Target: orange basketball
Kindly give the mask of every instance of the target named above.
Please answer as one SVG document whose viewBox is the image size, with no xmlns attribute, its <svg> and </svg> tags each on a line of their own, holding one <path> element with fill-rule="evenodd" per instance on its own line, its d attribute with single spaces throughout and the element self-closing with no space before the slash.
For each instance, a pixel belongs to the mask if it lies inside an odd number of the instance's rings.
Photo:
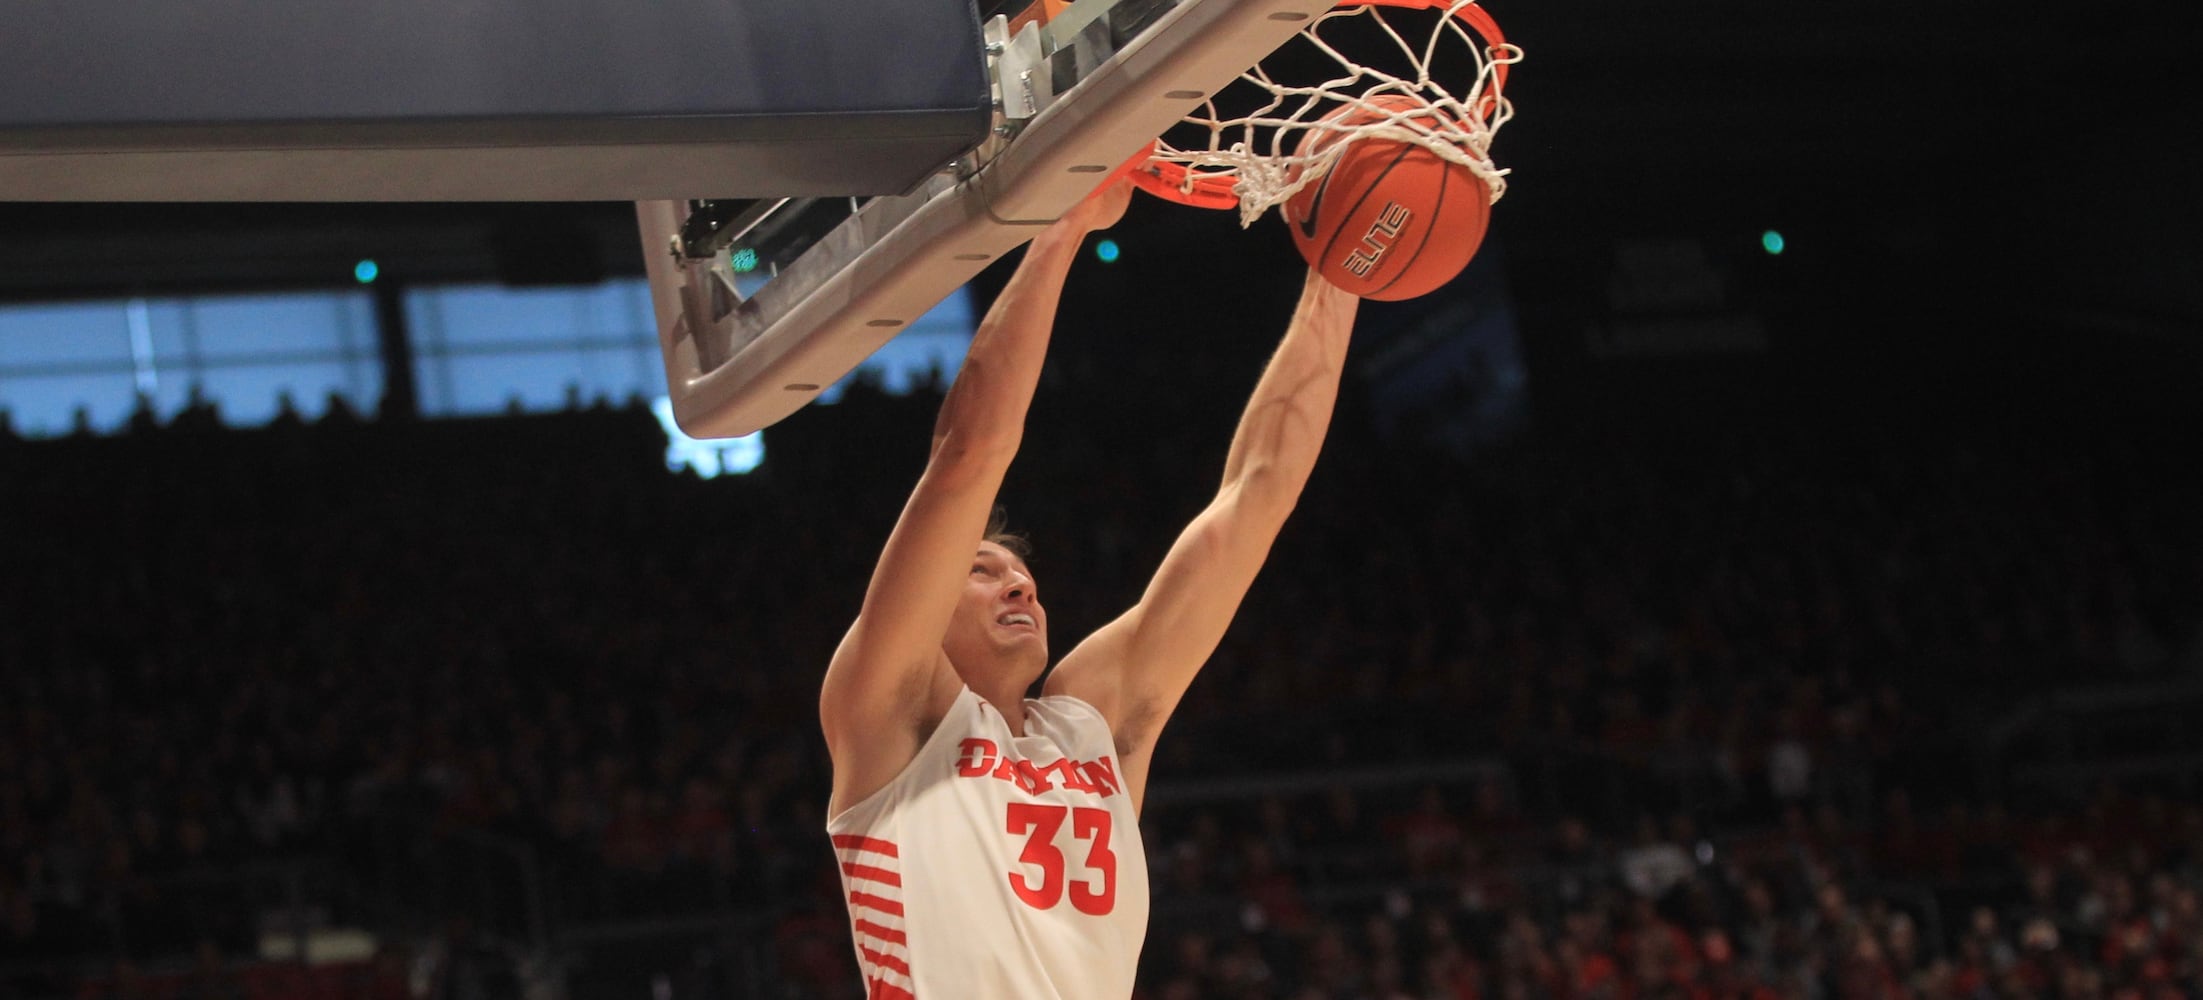
<svg viewBox="0 0 2203 1000">
<path fill-rule="evenodd" d="M 1329 282 L 1363 298 L 1388 301 L 1408 299 L 1428 293 L 1460 274 L 1480 245 L 1489 222 L 1489 188 L 1467 167 L 1454 164 L 1419 144 L 1370 137 L 1348 147 L 1325 176 L 1294 195 L 1284 206 L 1284 218 L 1303 257 Z M 1343 136 L 1338 132 L 1312 128 L 1302 140 L 1298 155 L 1313 156 Z M 1350 105 L 1328 116 L 1348 125 L 1380 119 L 1373 112 Z M 1405 111 L 1422 103 L 1398 94 L 1370 98 L 1371 105 Z"/>
</svg>

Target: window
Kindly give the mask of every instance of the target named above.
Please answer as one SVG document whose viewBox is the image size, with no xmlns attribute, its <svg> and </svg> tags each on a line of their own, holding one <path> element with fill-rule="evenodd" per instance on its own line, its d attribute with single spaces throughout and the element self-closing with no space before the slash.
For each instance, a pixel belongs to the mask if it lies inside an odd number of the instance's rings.
<svg viewBox="0 0 2203 1000">
<path fill-rule="evenodd" d="M 50 438 L 71 433 L 80 418 L 92 433 L 113 433 L 125 427 L 143 398 L 159 421 L 168 422 L 198 398 L 214 405 L 226 425 L 261 426 L 278 416 L 284 398 L 306 420 L 320 419 L 334 399 L 365 415 L 377 411 L 385 390 L 374 303 L 368 290 L 195 296 L 0 305 L 0 403 L 19 435 Z M 638 278 L 582 287 L 514 288 L 486 284 L 407 288 L 402 302 L 413 343 L 414 375 L 422 416 L 453 417 L 560 411 L 577 404 L 664 400 L 665 382 L 647 283 Z M 906 328 L 865 363 L 886 391 L 905 394 L 935 376 L 954 378 L 976 323 L 968 294 L 960 291 Z M 669 429 L 669 465 L 709 474 L 747 471 L 763 458 L 763 441 L 697 442 Z M 828 405 L 839 399 L 850 381 L 845 378 L 819 396 Z"/>
<path fill-rule="evenodd" d="M 758 434 L 731 441 L 696 441 L 673 425 L 647 282 L 631 278 L 595 286 L 517 289 L 494 285 L 458 285 L 408 290 L 405 307 L 413 339 L 417 390 L 424 417 L 482 416 L 514 412 L 550 412 L 601 400 L 620 406 L 634 399 L 649 399 L 668 434 L 667 466 L 674 471 L 691 470 L 704 477 L 751 471 L 764 457 L 764 442 Z M 859 368 L 873 370 L 885 391 L 902 395 L 927 382 L 937 370 L 945 380 L 954 376 L 972 336 L 975 321 L 968 294 L 959 291 L 906 328 Z M 821 392 L 820 403 L 831 404 L 840 398 L 854 374 Z"/>
<path fill-rule="evenodd" d="M 591 286 L 517 289 L 494 285 L 458 285 L 408 290 L 404 306 L 413 340 L 416 384 L 422 415 L 432 417 L 495 415 L 511 411 L 550 412 L 601 399 L 616 404 L 665 394 L 664 375 L 646 283 L 638 279 Z"/>
<path fill-rule="evenodd" d="M 334 397 L 365 413 L 379 404 L 383 386 L 371 300 L 364 292 L 317 292 L 90 301 L 0 306 L 0 406 L 7 409 L 16 432 L 33 438 L 70 434 L 80 414 L 91 432 L 110 433 L 122 428 L 144 398 L 158 421 L 170 421 L 197 396 L 216 407 L 226 425 L 262 426 L 276 416 L 285 394 L 303 418 L 319 418 Z"/>
</svg>

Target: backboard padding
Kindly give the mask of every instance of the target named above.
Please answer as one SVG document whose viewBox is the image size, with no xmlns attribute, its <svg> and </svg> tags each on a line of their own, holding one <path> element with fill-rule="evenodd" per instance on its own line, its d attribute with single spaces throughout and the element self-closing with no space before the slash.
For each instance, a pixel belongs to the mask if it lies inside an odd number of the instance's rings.
<svg viewBox="0 0 2203 1000">
<path fill-rule="evenodd" d="M 0 188 L 14 201 L 569 200 L 900 194 L 986 135 L 992 111 L 977 14 L 968 0 L 759 0 L 666 0 L 624 5 L 571 0 L 471 0 L 465 3 L 284 4 L 263 0 L 213 0 L 151 5 L 128 0 L 73 0 L 64 4 L 17 5 L 0 35 Z"/>
</svg>

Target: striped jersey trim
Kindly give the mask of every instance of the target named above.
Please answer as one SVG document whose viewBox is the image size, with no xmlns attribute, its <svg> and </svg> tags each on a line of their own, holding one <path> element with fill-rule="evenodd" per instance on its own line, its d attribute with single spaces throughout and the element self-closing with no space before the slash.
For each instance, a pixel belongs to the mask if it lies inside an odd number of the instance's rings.
<svg viewBox="0 0 2203 1000">
<path fill-rule="evenodd" d="M 841 867 L 843 874 L 853 881 L 865 881 L 876 882 L 889 887 L 900 888 L 902 884 L 899 873 L 889 869 L 846 862 L 842 862 Z"/>
<path fill-rule="evenodd" d="M 856 917 L 853 924 L 853 932 L 861 938 L 867 938 L 888 945 L 907 945 L 906 934 L 901 930 L 883 926 L 861 917 Z"/>
<path fill-rule="evenodd" d="M 854 942 L 867 987 L 867 1000 L 915 1000 L 901 892 L 903 884 L 899 866 L 900 853 L 897 843 L 874 837 L 843 834 L 830 837 L 836 852 L 849 907 Z"/>
<path fill-rule="evenodd" d="M 894 843 L 880 839 L 856 835 L 835 835 L 831 838 L 834 848 L 864 851 L 880 854 L 890 859 L 899 858 L 898 848 Z"/>
<path fill-rule="evenodd" d="M 917 1000 L 912 992 L 875 978 L 868 981 L 867 1000 Z"/>
</svg>

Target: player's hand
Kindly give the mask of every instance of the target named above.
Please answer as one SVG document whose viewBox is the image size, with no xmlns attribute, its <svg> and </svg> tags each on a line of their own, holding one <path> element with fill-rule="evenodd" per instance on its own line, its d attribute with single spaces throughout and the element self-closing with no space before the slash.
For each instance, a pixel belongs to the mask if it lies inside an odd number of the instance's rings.
<svg viewBox="0 0 2203 1000">
<path fill-rule="evenodd" d="M 1127 174 L 1119 174 L 1084 199 L 1061 217 L 1060 223 L 1086 233 L 1108 228 L 1122 219 L 1134 188 Z"/>
</svg>

